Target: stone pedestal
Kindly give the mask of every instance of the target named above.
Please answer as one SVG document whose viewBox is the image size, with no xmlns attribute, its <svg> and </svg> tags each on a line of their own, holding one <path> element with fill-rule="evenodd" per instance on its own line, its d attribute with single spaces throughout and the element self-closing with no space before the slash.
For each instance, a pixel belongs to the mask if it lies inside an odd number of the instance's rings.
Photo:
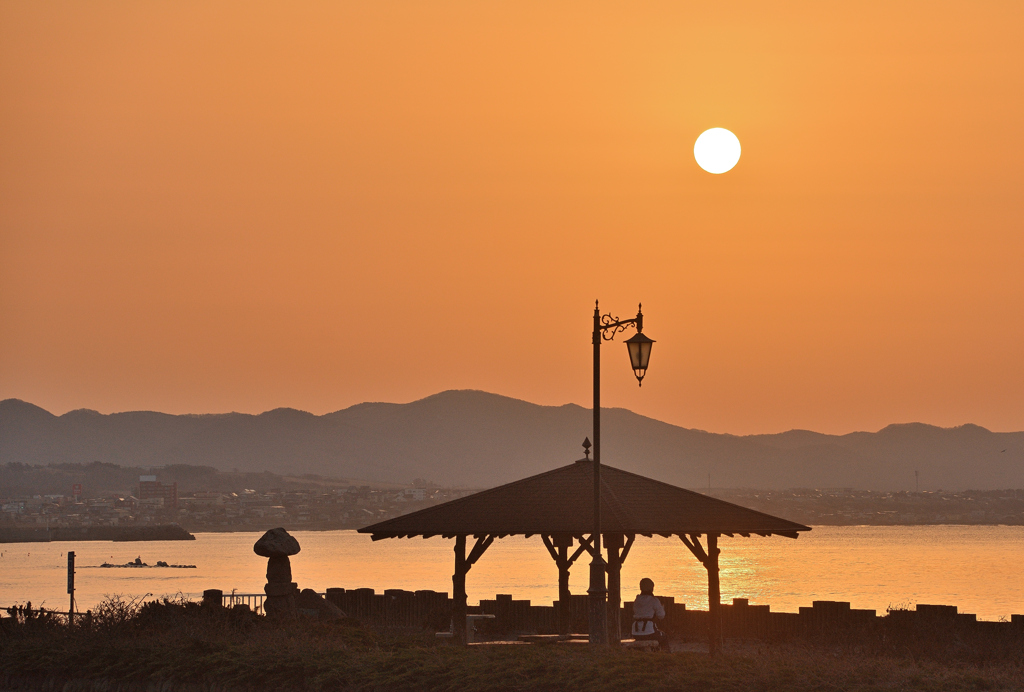
<svg viewBox="0 0 1024 692">
<path fill-rule="evenodd" d="M 265 593 L 264 608 L 266 615 L 274 617 L 294 617 L 296 613 L 296 597 L 299 592 L 297 583 L 291 581 L 292 576 L 289 557 L 300 552 L 300 547 L 296 539 L 283 528 L 275 528 L 265 533 L 254 545 L 254 552 L 258 555 L 268 558 L 267 583 L 264 588 Z"/>
<path fill-rule="evenodd" d="M 295 598 L 299 592 L 297 582 L 268 582 L 264 588 L 266 596 L 264 600 L 264 612 L 269 616 L 294 616 L 296 612 Z"/>
</svg>

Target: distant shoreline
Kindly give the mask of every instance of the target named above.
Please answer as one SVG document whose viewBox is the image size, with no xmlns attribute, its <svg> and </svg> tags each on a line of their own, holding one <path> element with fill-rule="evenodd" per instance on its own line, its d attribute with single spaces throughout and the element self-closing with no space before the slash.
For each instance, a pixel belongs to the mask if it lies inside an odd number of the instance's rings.
<svg viewBox="0 0 1024 692">
<path fill-rule="evenodd" d="M 812 527 L 872 527 L 895 526 L 903 527 L 934 526 L 1024 526 L 1024 523 L 986 522 L 938 522 L 916 523 L 897 522 L 887 523 L 858 523 L 854 522 L 844 523 L 812 522 L 808 524 Z M 280 525 L 280 523 L 273 526 L 209 528 L 192 528 L 191 533 L 196 534 L 245 533 L 260 533 Z M 347 526 L 299 526 L 285 522 L 287 529 L 292 532 L 297 531 L 311 531 L 315 532 L 338 531 L 355 531 L 363 527 Z"/>
<path fill-rule="evenodd" d="M 193 528 L 189 531 L 178 525 L 166 525 L 143 527 L 84 527 L 39 529 L 35 528 L 11 527 L 0 528 L 0 544 L 60 542 L 58 541 L 96 541 L 137 542 L 195 540 L 195 534 L 254 533 L 261 533 L 282 524 L 278 522 L 274 524 L 251 526 Z M 843 522 L 809 522 L 812 527 L 873 527 L 894 526 L 905 527 L 940 526 L 1024 526 L 1024 523 L 988 522 L 889 522 L 885 523 Z M 331 526 L 317 525 L 299 526 L 292 524 L 285 527 L 292 531 L 326 532 L 331 531 L 357 531 L 361 526 Z"/>
<path fill-rule="evenodd" d="M 63 541 L 113 541 L 117 542 L 195 540 L 195 536 L 176 524 L 168 525 L 111 527 L 55 527 L 51 528 L 21 527 L 0 527 L 0 543 L 37 543 Z"/>
</svg>

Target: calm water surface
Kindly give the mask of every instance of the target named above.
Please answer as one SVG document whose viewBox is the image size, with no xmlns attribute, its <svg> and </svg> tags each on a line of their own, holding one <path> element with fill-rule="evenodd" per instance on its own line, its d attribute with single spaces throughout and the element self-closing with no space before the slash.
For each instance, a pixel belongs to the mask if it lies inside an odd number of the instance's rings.
<svg viewBox="0 0 1024 692">
<path fill-rule="evenodd" d="M 795 540 L 780 537 L 722 538 L 722 600 L 745 596 L 753 604 L 770 604 L 774 611 L 793 611 L 816 600 L 849 600 L 853 607 L 884 611 L 889 605 L 950 604 L 989 621 L 1024 612 L 1024 527 L 986 526 L 924 526 L 920 527 L 819 527 Z M 266 562 L 251 551 L 259 533 L 207 533 L 187 542 L 71 542 L 0 544 L 0 606 L 32 601 L 34 605 L 66 609 L 66 551 L 75 550 L 78 567 L 76 578 L 78 608 L 91 608 L 107 594 L 164 596 L 180 593 L 196 598 L 206 588 L 262 594 Z M 303 551 L 292 559 L 293 577 L 301 587 L 322 591 L 328 587 L 450 591 L 454 541 L 437 538 L 372 540 L 353 531 L 295 532 Z M 557 598 L 557 570 L 539 538 L 519 538 L 497 540 L 468 574 L 467 589 L 471 603 L 503 592 L 544 605 Z M 632 598 L 643 575 L 655 579 L 657 594 L 670 595 L 694 608 L 707 608 L 706 572 L 677 539 L 638 538 L 623 568 L 623 598 Z M 198 569 L 99 569 L 102 562 L 125 563 L 139 556 L 148 563 L 196 564 Z M 583 556 L 572 569 L 571 586 L 574 593 L 586 593 L 588 557 Z"/>
</svg>

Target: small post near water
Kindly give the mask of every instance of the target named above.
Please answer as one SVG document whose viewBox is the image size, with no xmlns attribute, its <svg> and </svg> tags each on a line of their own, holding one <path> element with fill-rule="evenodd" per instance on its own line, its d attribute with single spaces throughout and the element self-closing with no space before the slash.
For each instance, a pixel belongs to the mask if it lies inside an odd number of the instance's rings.
<svg viewBox="0 0 1024 692">
<path fill-rule="evenodd" d="M 67 565 L 67 592 L 70 598 L 68 616 L 68 621 L 69 627 L 73 626 L 74 612 L 74 607 L 75 603 L 74 599 L 75 581 L 74 577 L 75 573 L 75 551 L 69 551 L 67 555 L 68 560 Z"/>
</svg>

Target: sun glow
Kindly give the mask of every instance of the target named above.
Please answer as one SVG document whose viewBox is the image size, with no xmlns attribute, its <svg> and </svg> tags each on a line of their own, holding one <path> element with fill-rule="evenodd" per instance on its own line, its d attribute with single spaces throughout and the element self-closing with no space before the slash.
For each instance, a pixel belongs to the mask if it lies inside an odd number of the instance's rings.
<svg viewBox="0 0 1024 692">
<path fill-rule="evenodd" d="M 703 132 L 697 139 L 694 145 L 694 156 L 699 166 L 705 171 L 715 174 L 722 174 L 732 169 L 739 160 L 741 153 L 741 147 L 738 138 L 729 130 L 722 128 L 712 128 Z"/>
</svg>

